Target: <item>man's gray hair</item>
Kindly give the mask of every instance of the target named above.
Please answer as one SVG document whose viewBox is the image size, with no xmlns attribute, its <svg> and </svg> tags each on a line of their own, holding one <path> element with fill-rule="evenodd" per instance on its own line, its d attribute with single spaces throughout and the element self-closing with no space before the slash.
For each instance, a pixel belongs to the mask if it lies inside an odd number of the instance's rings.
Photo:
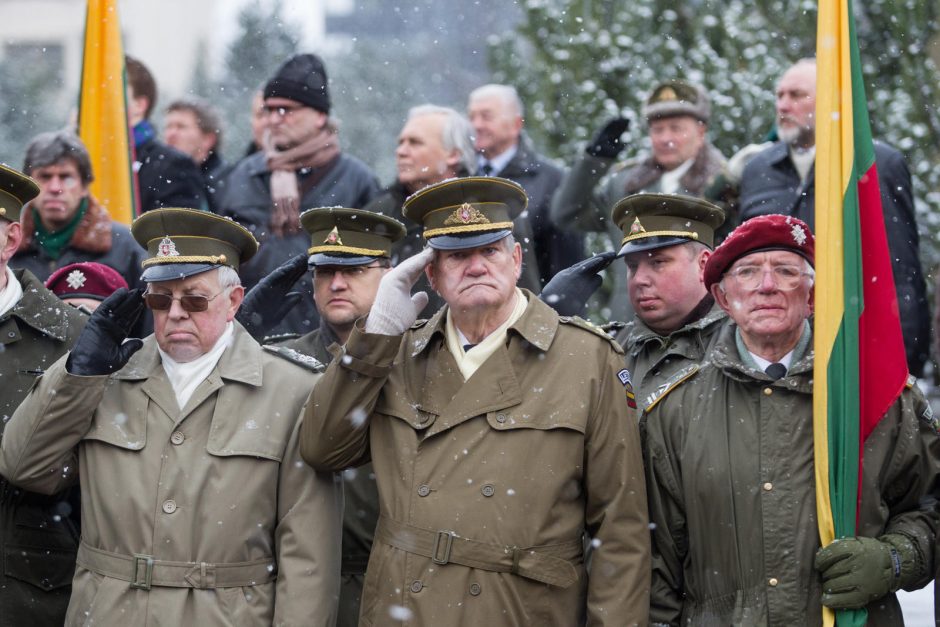
<svg viewBox="0 0 940 627">
<path fill-rule="evenodd" d="M 521 117 L 524 115 L 524 109 L 522 101 L 517 91 L 513 86 L 498 84 L 486 84 L 472 91 L 469 96 L 470 104 L 476 100 L 490 98 L 497 98 L 510 107 L 513 113 Z"/>
<path fill-rule="evenodd" d="M 470 174 L 475 174 L 477 166 L 477 161 L 473 138 L 474 130 L 467 118 L 454 109 L 430 104 L 415 106 L 409 110 L 407 120 L 426 115 L 441 115 L 444 119 L 441 141 L 444 149 L 449 152 L 457 148 L 460 155 L 458 166 L 458 170 L 464 170 Z"/>
<path fill-rule="evenodd" d="M 236 270 L 228 266 L 220 266 L 218 269 L 218 277 L 221 289 L 226 289 L 236 287 L 241 285 L 240 277 Z"/>
<path fill-rule="evenodd" d="M 64 131 L 45 132 L 35 136 L 27 147 L 23 169 L 24 173 L 30 175 L 37 169 L 51 166 L 66 160 L 71 161 L 75 164 L 82 182 L 86 186 L 94 180 L 90 158 L 87 148 L 73 132 Z"/>
</svg>

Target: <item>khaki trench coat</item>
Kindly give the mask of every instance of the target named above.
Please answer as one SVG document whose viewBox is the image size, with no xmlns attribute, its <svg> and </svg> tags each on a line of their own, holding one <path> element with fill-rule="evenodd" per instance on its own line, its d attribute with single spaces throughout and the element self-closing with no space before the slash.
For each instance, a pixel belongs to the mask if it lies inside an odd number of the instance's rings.
<svg viewBox="0 0 940 627">
<path fill-rule="evenodd" d="M 694 365 L 683 382 L 671 388 L 644 415 L 651 519 L 654 524 L 654 561 L 651 621 L 679 625 L 821 625 L 821 580 L 813 564 L 819 545 L 816 516 L 812 414 L 812 351 L 792 365 L 786 377 L 776 381 L 742 362 L 735 340 L 736 325 L 725 325 L 708 359 L 696 372 Z M 924 557 L 917 588 L 931 579 L 937 517 L 932 496 L 940 470 L 940 441 L 922 396 L 916 388 L 905 391 L 864 443 L 863 482 L 857 535 L 875 537 L 895 532 L 909 537 Z M 895 596 L 890 594 L 868 605 L 868 625 L 900 625 L 904 622 Z"/>
<path fill-rule="evenodd" d="M 615 340 L 624 348 L 626 368 L 630 371 L 639 412 L 643 410 L 666 383 L 682 370 L 692 364 L 702 362 L 728 315 L 715 304 L 704 317 L 688 324 L 667 336 L 662 336 L 651 330 L 637 316 L 628 324 L 616 327 L 604 326 L 605 330 L 615 331 Z"/>
<path fill-rule="evenodd" d="M 356 627 L 359 623 L 358 619 L 366 570 L 378 517 L 378 494 L 373 465 L 369 463 L 357 468 L 347 468 L 342 472 L 345 503 L 343 522 L 341 585 L 337 627 Z M 318 329 L 298 338 L 286 341 L 280 345 L 314 357 L 323 364 L 331 363 L 333 356 L 329 349 L 333 345 L 339 346 L 339 340 L 322 318 Z"/>
<path fill-rule="evenodd" d="M 577 319 L 562 318 L 527 291 L 528 302 L 524 315 L 510 327 L 506 342 L 465 382 L 445 344 L 444 329 L 446 308 L 399 337 L 364 334 L 357 328 L 315 389 L 302 428 L 303 458 L 320 469 L 339 469 L 372 459 L 379 488 L 380 518 L 367 573 L 360 620 L 362 625 L 528 625 L 551 626 L 645 624 L 648 611 L 649 531 L 637 426 L 619 375 L 623 369 L 622 351 L 602 332 Z M 594 539 L 591 572 L 586 572 L 581 551 L 585 534 Z"/>
<path fill-rule="evenodd" d="M 265 351 L 237 324 L 233 342 L 181 412 L 163 368 L 152 335 L 124 368 L 110 376 L 80 377 L 67 374 L 63 358 L 42 378 L 9 423 L 0 453 L 0 470 L 14 482 L 37 491 L 52 493 L 80 479 L 82 491 L 82 540 L 67 621 L 68 625 L 333 625 L 338 593 L 341 487 L 330 474 L 316 473 L 300 460 L 298 439 L 300 411 L 317 376 Z M 148 556 L 158 562 L 148 574 Z"/>
<path fill-rule="evenodd" d="M 62 626 L 69 598 L 79 536 L 78 489 L 69 489 L 54 495 L 37 494 L 14 487 L 0 476 L 0 616 L 0 623 L 38 627 Z M 87 317 L 76 309 L 65 304 L 53 294 L 28 270 L 13 270 L 23 290 L 23 297 L 14 307 L 0 318 L 0 436 L 13 413 L 40 375 L 72 346 L 85 323 Z"/>
</svg>

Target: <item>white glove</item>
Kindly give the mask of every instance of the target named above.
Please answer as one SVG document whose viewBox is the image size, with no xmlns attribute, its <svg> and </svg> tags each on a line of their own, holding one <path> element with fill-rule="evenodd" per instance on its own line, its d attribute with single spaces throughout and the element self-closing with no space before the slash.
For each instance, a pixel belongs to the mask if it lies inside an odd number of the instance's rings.
<svg viewBox="0 0 940 627">
<path fill-rule="evenodd" d="M 414 324 L 418 314 L 426 307 L 429 301 L 428 295 L 422 291 L 411 295 L 411 289 L 417 281 L 428 264 L 433 260 L 434 252 L 430 247 L 407 259 L 384 275 L 379 285 L 374 302 L 365 323 L 365 332 L 386 335 L 401 335 Z"/>
</svg>

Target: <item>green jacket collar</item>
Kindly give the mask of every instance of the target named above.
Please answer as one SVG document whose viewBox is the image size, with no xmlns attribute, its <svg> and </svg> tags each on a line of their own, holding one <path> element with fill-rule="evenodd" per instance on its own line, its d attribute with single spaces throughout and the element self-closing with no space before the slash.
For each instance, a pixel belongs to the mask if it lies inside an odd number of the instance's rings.
<svg viewBox="0 0 940 627">
<path fill-rule="evenodd" d="M 23 290 L 23 297 L 3 318 L 14 317 L 27 325 L 44 334 L 60 341 L 66 341 L 68 334 L 69 322 L 67 305 L 46 288 L 40 280 L 27 269 L 13 270 L 14 275 L 21 285 Z"/>
</svg>

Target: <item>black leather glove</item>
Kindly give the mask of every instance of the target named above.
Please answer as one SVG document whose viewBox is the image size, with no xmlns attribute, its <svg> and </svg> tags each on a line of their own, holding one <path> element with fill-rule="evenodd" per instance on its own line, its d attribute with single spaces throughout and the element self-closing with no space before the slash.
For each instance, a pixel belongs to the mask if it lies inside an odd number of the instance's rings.
<svg viewBox="0 0 940 627">
<path fill-rule="evenodd" d="M 288 260 L 266 276 L 246 294 L 236 318 L 256 340 L 261 341 L 287 314 L 290 310 L 298 304 L 303 296 L 301 293 L 287 291 L 307 272 L 308 258 L 307 253 L 302 253 Z"/>
<path fill-rule="evenodd" d="M 72 349 L 66 362 L 66 369 L 68 373 L 81 376 L 107 375 L 121 369 L 135 352 L 144 344 L 141 339 L 129 339 L 125 341 L 145 306 L 142 296 L 144 290 L 139 288 L 131 290 L 120 288 L 102 302 L 90 317 Z"/>
<path fill-rule="evenodd" d="M 617 256 L 616 251 L 607 251 L 581 261 L 557 273 L 545 286 L 540 293 L 539 298 L 554 309 L 560 316 L 573 316 L 582 314 L 588 300 L 601 284 L 602 280 L 598 273 L 609 266 Z"/>
<path fill-rule="evenodd" d="M 617 117 L 607 122 L 600 130 L 591 142 L 587 146 L 585 150 L 587 154 L 596 157 L 612 159 L 616 158 L 624 148 L 625 144 L 621 140 L 621 136 L 629 129 L 630 121 L 623 117 Z"/>
</svg>

